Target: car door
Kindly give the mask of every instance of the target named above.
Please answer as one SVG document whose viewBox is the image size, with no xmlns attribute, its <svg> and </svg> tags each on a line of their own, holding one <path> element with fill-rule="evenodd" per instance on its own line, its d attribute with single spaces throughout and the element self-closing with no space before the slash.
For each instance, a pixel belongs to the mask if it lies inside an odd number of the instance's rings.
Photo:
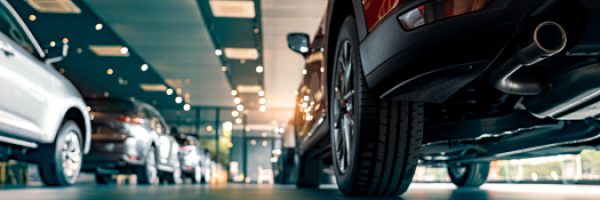
<svg viewBox="0 0 600 200">
<path fill-rule="evenodd" d="M 18 138 L 36 140 L 44 133 L 41 127 L 48 111 L 54 77 L 47 71 L 50 67 L 40 61 L 41 54 L 37 45 L 22 21 L 11 7 L 3 0 L 0 7 L 0 93 L 0 131 L 4 133 Z"/>
</svg>

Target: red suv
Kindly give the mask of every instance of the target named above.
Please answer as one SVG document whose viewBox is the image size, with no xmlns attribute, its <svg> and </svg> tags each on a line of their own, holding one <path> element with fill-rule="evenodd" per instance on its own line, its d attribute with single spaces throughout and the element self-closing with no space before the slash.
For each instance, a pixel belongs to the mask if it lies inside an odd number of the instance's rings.
<svg viewBox="0 0 600 200">
<path fill-rule="evenodd" d="M 297 186 L 308 187 L 318 186 L 323 165 L 332 165 L 340 191 L 348 195 L 389 196 L 401 194 L 407 190 L 417 165 L 447 166 L 452 181 L 458 186 L 477 187 L 486 181 L 491 160 L 521 158 L 572 153 L 600 145 L 600 125 L 597 121 L 600 117 L 600 1 L 588 0 L 329 0 L 328 8 L 318 32 L 311 43 L 306 34 L 294 33 L 288 35 L 289 47 L 306 58 L 303 81 L 298 91 L 295 119 L 300 175 Z"/>
</svg>

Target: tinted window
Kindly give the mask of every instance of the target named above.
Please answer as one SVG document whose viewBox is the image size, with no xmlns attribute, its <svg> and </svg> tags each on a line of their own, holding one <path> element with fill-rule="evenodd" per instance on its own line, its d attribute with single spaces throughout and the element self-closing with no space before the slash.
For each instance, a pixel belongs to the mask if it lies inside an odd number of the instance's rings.
<svg viewBox="0 0 600 200">
<path fill-rule="evenodd" d="M 134 106 L 132 102 L 124 101 L 99 100 L 92 100 L 87 102 L 87 103 L 89 107 L 90 105 L 92 113 L 93 112 L 113 113 L 118 114 L 129 114 L 133 113 Z"/>
<path fill-rule="evenodd" d="M 28 52 L 33 54 L 34 50 L 32 43 L 27 37 L 24 30 L 21 27 L 17 21 L 12 15 L 7 8 L 0 4 L 0 31 L 22 47 Z"/>
</svg>

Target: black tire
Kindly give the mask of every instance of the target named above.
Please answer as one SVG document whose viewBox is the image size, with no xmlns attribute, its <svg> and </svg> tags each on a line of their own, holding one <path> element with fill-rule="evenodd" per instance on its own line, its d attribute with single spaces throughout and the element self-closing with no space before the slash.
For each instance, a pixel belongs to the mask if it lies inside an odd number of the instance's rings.
<svg viewBox="0 0 600 200">
<path fill-rule="evenodd" d="M 329 109 L 333 164 L 338 187 L 345 195 L 356 196 L 395 196 L 405 192 L 411 182 L 417 165 L 423 131 L 423 103 L 397 102 L 378 99 L 378 95 L 369 90 L 363 73 L 358 50 L 359 44 L 355 20 L 351 15 L 345 19 L 338 35 L 333 66 L 329 92 Z"/>
<path fill-rule="evenodd" d="M 298 178 L 296 182 L 296 186 L 300 188 L 318 188 L 320 183 L 322 171 L 322 161 L 318 159 L 312 158 L 306 155 L 304 156 L 300 156 L 298 161 Z"/>
<path fill-rule="evenodd" d="M 169 172 L 164 175 L 163 178 L 165 180 L 160 182 L 165 182 L 170 185 L 174 185 L 177 184 L 177 178 L 181 176 L 181 172 L 177 167 L 173 172 Z"/>
<path fill-rule="evenodd" d="M 109 184 L 113 182 L 113 179 L 111 174 L 97 174 L 96 173 L 95 178 L 96 183 L 102 185 Z"/>
<path fill-rule="evenodd" d="M 139 185 L 140 184 L 144 185 L 155 184 L 156 182 L 157 181 L 153 180 L 158 178 L 158 155 L 156 150 L 154 146 L 151 146 L 148 152 L 143 166 L 139 166 L 136 170 L 137 181 Z M 151 160 L 154 159 L 153 161 Z"/>
<path fill-rule="evenodd" d="M 52 144 L 43 146 L 39 149 L 45 157 L 52 158 L 48 163 L 39 163 L 39 171 L 42 182 L 48 186 L 69 186 L 75 184 L 80 173 L 83 155 L 83 152 L 81 136 L 81 131 L 75 122 L 69 120 L 63 124 L 57 134 L 56 141 Z"/>
<path fill-rule="evenodd" d="M 461 187 L 470 187 L 475 188 L 479 187 L 484 184 L 487 180 L 489 174 L 490 166 L 490 162 L 480 162 L 474 163 L 464 164 L 460 166 L 448 166 L 448 173 L 452 181 L 456 186 Z"/>
</svg>

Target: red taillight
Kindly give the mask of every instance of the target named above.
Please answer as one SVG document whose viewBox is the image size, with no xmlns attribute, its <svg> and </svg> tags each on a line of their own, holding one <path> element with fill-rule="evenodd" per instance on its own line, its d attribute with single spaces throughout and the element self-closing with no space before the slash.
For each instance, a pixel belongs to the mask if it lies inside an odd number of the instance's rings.
<svg viewBox="0 0 600 200">
<path fill-rule="evenodd" d="M 405 29 L 410 30 L 423 26 L 423 25 L 432 23 L 443 19 L 457 16 L 475 12 L 482 10 L 486 7 L 491 0 L 434 0 L 414 8 L 403 14 L 398 18 L 400 22 Z"/>
<path fill-rule="evenodd" d="M 143 118 L 135 117 L 124 116 L 120 116 L 118 119 L 119 121 L 127 123 L 136 124 L 143 124 L 145 120 Z"/>
</svg>

